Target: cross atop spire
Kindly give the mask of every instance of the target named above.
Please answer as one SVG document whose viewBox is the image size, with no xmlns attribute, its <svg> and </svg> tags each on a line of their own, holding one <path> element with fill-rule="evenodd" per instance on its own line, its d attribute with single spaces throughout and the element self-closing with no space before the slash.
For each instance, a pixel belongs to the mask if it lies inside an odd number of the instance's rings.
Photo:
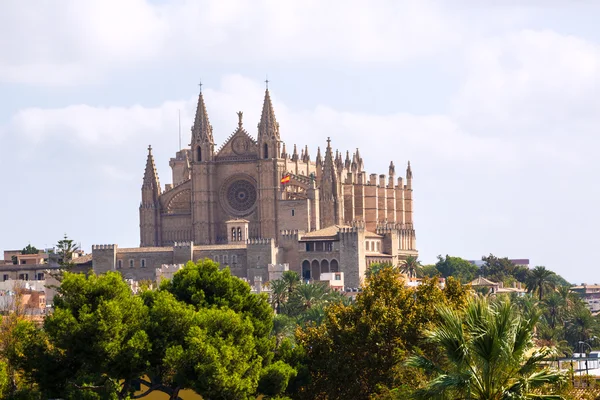
<svg viewBox="0 0 600 400">
<path fill-rule="evenodd" d="M 198 85 L 200 90 L 199 91 L 201 94 L 202 90 L 202 84 L 201 80 L 200 80 Z"/>
<path fill-rule="evenodd" d="M 266 86 L 266 90 L 268 90 L 268 85 L 269 83 L 268 76 L 267 74 L 265 81 Z"/>
<path fill-rule="evenodd" d="M 152 148 L 150 144 L 148 147 L 149 156 L 150 155 L 152 154 Z"/>
</svg>

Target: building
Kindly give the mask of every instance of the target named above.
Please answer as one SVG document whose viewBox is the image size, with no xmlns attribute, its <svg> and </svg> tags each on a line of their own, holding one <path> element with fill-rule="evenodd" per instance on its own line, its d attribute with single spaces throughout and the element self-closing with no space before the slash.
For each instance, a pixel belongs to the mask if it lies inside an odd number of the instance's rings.
<svg viewBox="0 0 600 400">
<path fill-rule="evenodd" d="M 156 269 L 165 264 L 178 264 L 207 257 L 230 267 L 234 274 L 252 281 L 256 275 L 268 280 L 268 264 L 286 264 L 305 279 L 318 280 L 322 273 L 344 272 L 347 285 L 358 287 L 368 265 L 374 262 L 397 264 L 409 255 L 417 256 L 413 214 L 412 170 L 409 162 L 405 178 L 396 175 L 394 163 L 390 163 L 387 175 L 367 174 L 359 150 L 341 152 L 334 150 L 328 137 L 323 152 L 318 148 L 313 162 L 308 147 L 304 146 L 299 153 L 295 143 L 290 154 L 286 148 L 267 87 L 256 139 L 245 130 L 242 112 L 238 112 L 237 127 L 217 150 L 202 91 L 200 92 L 189 147 L 179 150 L 169 163 L 172 170 L 172 183 L 161 188 L 150 146 L 148 153 L 141 191 L 139 248 L 119 248 L 116 244 L 92 246 L 94 271 L 121 270 L 126 278 L 153 279 Z"/>
<path fill-rule="evenodd" d="M 504 287 L 503 282 L 494 282 L 480 276 L 468 284 L 475 290 L 481 290 L 490 294 L 515 293 L 520 296 L 524 295 L 526 291 L 522 286 L 521 282 L 515 282 L 512 287 Z"/>
<path fill-rule="evenodd" d="M 524 267 L 529 268 L 530 263 L 530 259 L 509 259 L 510 262 L 516 266 L 520 266 Z M 468 262 L 481 268 L 484 264 L 485 266 L 485 261 L 481 260 L 468 260 Z"/>
<path fill-rule="evenodd" d="M 583 284 L 578 286 L 574 286 L 569 289 L 578 295 L 587 305 L 591 312 L 595 315 L 600 312 L 600 285 L 596 284 L 587 284 Z"/>
</svg>

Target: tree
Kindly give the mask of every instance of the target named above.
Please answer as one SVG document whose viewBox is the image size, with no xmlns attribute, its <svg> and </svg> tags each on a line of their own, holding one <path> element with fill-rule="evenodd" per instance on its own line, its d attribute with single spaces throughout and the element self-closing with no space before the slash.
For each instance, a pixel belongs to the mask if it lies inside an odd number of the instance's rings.
<svg viewBox="0 0 600 400">
<path fill-rule="evenodd" d="M 420 382 L 422 375 L 404 367 L 403 363 L 409 351 L 421 346 L 427 352 L 427 345 L 422 341 L 424 328 L 436 320 L 435 305 L 453 304 L 449 297 L 440 289 L 436 279 L 424 279 L 422 284 L 416 289 L 406 287 L 400 271 L 396 268 L 387 267 L 370 277 L 353 304 L 335 303 L 325 309 L 325 322 L 318 326 L 309 325 L 297 330 L 297 342 L 305 353 L 304 363 L 311 378 L 310 382 L 300 392 L 299 397 L 338 399 L 367 399 L 380 390 L 406 385 L 414 385 Z M 453 293 L 452 298 L 463 298 L 457 293 Z M 453 285 L 453 290 L 463 288 L 459 285 Z"/>
<path fill-rule="evenodd" d="M 144 329 L 147 318 L 147 310 L 140 298 L 134 295 L 118 273 L 108 273 L 101 276 L 66 273 L 54 301 L 54 312 L 45 318 L 43 331 L 29 331 L 27 348 L 21 360 L 30 377 L 37 382 L 45 398 L 59 397 L 71 392 L 92 392 L 125 398 L 133 392 L 130 382 L 141 375 L 146 370 L 148 357 L 151 345 Z"/>
<path fill-rule="evenodd" d="M 464 312 L 447 307 L 439 307 L 438 312 L 442 321 L 428 333 L 429 340 L 440 349 L 445 357 L 439 362 L 420 356 L 413 356 L 407 364 L 421 369 L 435 377 L 416 393 L 416 397 L 425 399 L 438 398 L 467 398 L 472 400 L 543 398 L 562 399 L 557 395 L 547 395 L 550 386 L 564 381 L 565 377 L 558 372 L 540 367 L 540 362 L 550 354 L 550 349 L 533 350 L 533 336 L 537 318 L 524 319 L 507 299 L 493 303 L 484 298 L 475 298 L 470 301 Z"/>
<path fill-rule="evenodd" d="M 401 272 L 407 275 L 410 279 L 415 278 L 419 275 L 421 270 L 420 261 L 418 261 L 417 257 L 412 256 L 408 256 L 403 262 L 401 266 Z"/>
<path fill-rule="evenodd" d="M 486 257 L 482 257 L 483 265 L 481 268 L 481 272 L 483 276 L 493 281 L 498 282 L 503 282 L 512 277 L 515 271 L 516 267 L 507 257 L 499 258 L 491 254 Z"/>
<path fill-rule="evenodd" d="M 58 261 L 61 268 L 68 271 L 72 269 L 75 265 L 72 261 L 74 253 L 79 250 L 79 246 L 71 239 L 68 238 L 67 234 L 65 234 L 63 239 L 58 241 L 56 246 L 59 259 Z"/>
<path fill-rule="evenodd" d="M 302 284 L 297 286 L 290 296 L 288 303 L 286 305 L 286 314 L 293 316 L 297 316 L 317 306 L 327 303 L 330 298 L 330 291 L 329 287 L 322 283 L 310 283 L 308 284 Z"/>
<path fill-rule="evenodd" d="M 376 274 L 380 271 L 385 268 L 392 267 L 391 264 L 381 263 L 374 263 L 368 266 L 366 273 L 366 277 L 369 278 Z"/>
<path fill-rule="evenodd" d="M 537 293 L 540 301 L 543 299 L 545 293 L 549 292 L 555 288 L 555 282 L 553 278 L 555 274 L 551 271 L 542 266 L 537 266 L 532 270 L 530 271 L 526 279 L 526 283 L 527 291 L 531 293 Z"/>
<path fill-rule="evenodd" d="M 288 289 L 288 293 L 290 296 L 296 286 L 298 286 L 301 282 L 300 277 L 296 272 L 292 271 L 285 271 L 282 275 L 282 280 L 287 283 L 286 284 Z"/>
<path fill-rule="evenodd" d="M 446 255 L 444 259 L 440 254 L 438 257 L 438 261 L 435 266 L 437 270 L 441 273 L 442 277 L 446 278 L 452 276 L 458 279 L 461 283 L 465 284 L 470 282 L 476 278 L 479 268 L 470 262 L 459 257 L 453 257 Z"/>
<path fill-rule="evenodd" d="M 438 271 L 435 264 L 430 264 L 422 266 L 422 272 L 423 276 L 428 277 L 442 276 L 441 275 L 440 271 Z"/>
<path fill-rule="evenodd" d="M 274 280 L 269 282 L 271 290 L 271 303 L 277 314 L 280 314 L 281 310 L 281 305 L 287 301 L 289 295 L 288 288 L 288 283 L 282 279 Z"/>
<path fill-rule="evenodd" d="M 38 254 L 39 252 L 39 250 L 30 244 L 28 244 L 21 252 L 21 254 Z"/>
<path fill-rule="evenodd" d="M 273 311 L 269 304 L 267 294 L 253 294 L 249 285 L 241 279 L 231 275 L 229 268 L 219 269 L 219 265 L 208 258 L 197 263 L 188 262 L 186 266 L 175 274 L 172 280 L 168 281 L 160 290 L 165 290 L 173 294 L 177 300 L 194 306 L 196 310 L 203 308 L 228 308 L 239 314 L 244 318 L 249 318 L 253 326 L 253 333 L 256 343 L 258 356 L 262 357 L 264 365 L 270 363 L 274 341 L 270 335 L 273 325 Z"/>
</svg>

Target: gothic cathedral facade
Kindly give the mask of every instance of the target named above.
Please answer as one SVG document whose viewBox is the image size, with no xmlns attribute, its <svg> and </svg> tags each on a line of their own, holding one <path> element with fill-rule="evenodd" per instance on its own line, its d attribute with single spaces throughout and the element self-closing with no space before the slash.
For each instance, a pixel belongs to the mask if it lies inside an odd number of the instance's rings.
<svg viewBox="0 0 600 400">
<path fill-rule="evenodd" d="M 328 137 L 323 152 L 318 148 L 313 162 L 306 145 L 299 152 L 295 144 L 289 154 L 282 139 L 268 88 L 265 93 L 256 139 L 244 128 L 242 112 L 238 112 L 238 123 L 234 132 L 217 150 L 202 91 L 200 92 L 189 147 L 180 150 L 170 161 L 172 180 L 163 190 L 159 182 L 152 152 L 149 147 L 141 192 L 140 217 L 140 249 L 120 249 L 115 245 L 94 246 L 100 260 L 105 258 L 100 251 L 114 250 L 106 268 L 95 262 L 100 269 L 114 269 L 145 260 L 148 267 L 159 267 L 159 263 L 176 263 L 177 251 L 189 254 L 189 259 L 209 257 L 229 266 L 234 274 L 251 280 L 257 274 L 268 279 L 268 266 L 287 264 L 306 279 L 319 279 L 320 274 L 327 272 L 345 272 L 347 285 L 358 287 L 368 265 L 374 262 L 399 263 L 408 256 L 417 256 L 413 214 L 412 170 L 409 162 L 404 177 L 396 175 L 394 163 L 390 163 L 387 175 L 366 174 L 360 151 L 334 152 Z M 172 254 L 161 258 L 160 252 Z"/>
</svg>

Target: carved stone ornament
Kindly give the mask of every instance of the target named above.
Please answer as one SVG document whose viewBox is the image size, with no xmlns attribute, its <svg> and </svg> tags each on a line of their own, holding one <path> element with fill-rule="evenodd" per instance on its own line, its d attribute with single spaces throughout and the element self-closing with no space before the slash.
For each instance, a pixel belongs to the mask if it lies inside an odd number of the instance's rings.
<svg viewBox="0 0 600 400">
<path fill-rule="evenodd" d="M 255 209 L 257 201 L 257 193 L 255 185 L 250 179 L 246 179 L 243 177 L 239 177 L 236 179 L 230 179 L 221 187 L 220 200 L 221 204 L 226 211 L 235 216 L 245 216 L 251 214 Z"/>
<path fill-rule="evenodd" d="M 235 154 L 242 155 L 247 154 L 250 148 L 250 143 L 249 139 L 243 136 L 239 136 L 235 138 L 234 139 L 232 143 L 232 148 Z"/>
</svg>

